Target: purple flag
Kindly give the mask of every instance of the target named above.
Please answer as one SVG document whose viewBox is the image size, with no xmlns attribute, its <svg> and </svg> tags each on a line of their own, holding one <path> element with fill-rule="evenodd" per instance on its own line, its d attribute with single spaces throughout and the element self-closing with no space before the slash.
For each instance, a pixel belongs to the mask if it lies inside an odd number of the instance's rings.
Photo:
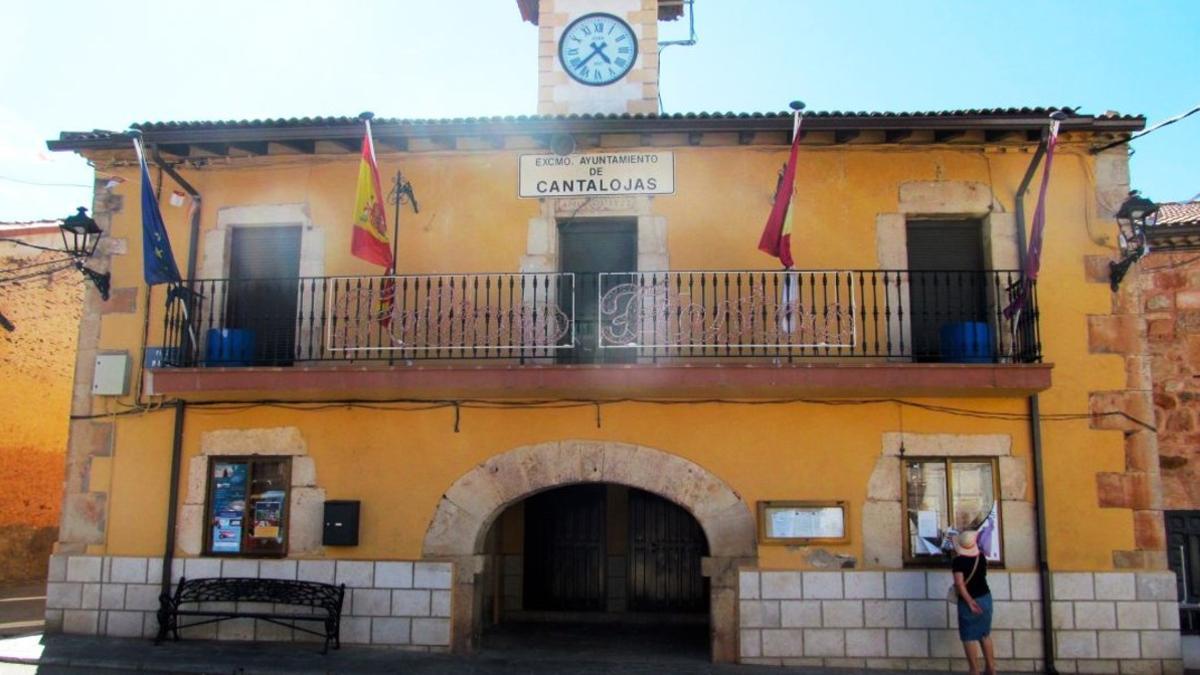
<svg viewBox="0 0 1200 675">
<path fill-rule="evenodd" d="M 1051 121 L 1047 142 L 1045 160 L 1036 207 L 1033 216 L 1030 237 L 1026 254 L 1026 263 L 1022 279 L 1013 290 L 1010 303 L 1003 311 L 1005 317 L 1010 320 L 1025 306 L 1029 292 L 1039 273 L 1045 223 L 1045 205 L 1050 173 L 1061 122 L 1055 119 Z"/>
</svg>

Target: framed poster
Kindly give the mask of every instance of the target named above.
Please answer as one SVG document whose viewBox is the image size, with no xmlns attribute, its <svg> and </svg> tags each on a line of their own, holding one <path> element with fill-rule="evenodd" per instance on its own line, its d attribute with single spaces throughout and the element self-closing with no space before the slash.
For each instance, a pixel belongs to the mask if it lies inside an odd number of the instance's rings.
<svg viewBox="0 0 1200 675">
<path fill-rule="evenodd" d="M 283 506 L 282 493 L 276 493 L 275 498 L 262 499 L 254 503 L 254 525 L 250 536 L 257 538 L 279 538 Z"/>
<path fill-rule="evenodd" d="M 849 541 L 846 524 L 847 514 L 846 502 L 837 501 L 819 502 L 813 501 L 766 501 L 758 503 L 758 514 L 760 541 L 764 543 L 790 544 L 825 543 L 845 543 Z"/>
<path fill-rule="evenodd" d="M 248 469 L 247 463 L 235 462 L 214 462 L 212 475 L 211 536 L 210 548 L 213 553 L 241 553 L 242 535 L 246 504 L 245 500 Z"/>
<path fill-rule="evenodd" d="M 207 484 L 206 517 L 208 528 L 203 536 L 205 555 L 230 556 L 279 557 L 286 556 L 290 475 L 290 458 L 249 456 L 229 457 L 210 458 Z"/>
</svg>

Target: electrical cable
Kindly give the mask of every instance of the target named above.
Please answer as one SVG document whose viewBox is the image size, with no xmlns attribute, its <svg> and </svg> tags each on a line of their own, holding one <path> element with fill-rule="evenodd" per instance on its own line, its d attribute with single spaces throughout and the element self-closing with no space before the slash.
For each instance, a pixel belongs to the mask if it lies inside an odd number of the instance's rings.
<svg viewBox="0 0 1200 675">
<path fill-rule="evenodd" d="M 28 269 L 46 266 L 62 262 L 73 262 L 74 258 L 60 258 L 53 260 L 27 264 L 9 268 L 0 269 L 0 275 L 3 275 Z"/>
<path fill-rule="evenodd" d="M 54 183 L 30 181 L 4 176 L 0 176 L 0 180 L 26 185 L 46 187 L 59 187 L 82 188 L 93 189 L 93 185 L 62 183 Z"/>
<path fill-rule="evenodd" d="M 35 249 L 40 250 L 61 253 L 65 252 L 62 249 L 58 248 L 43 246 L 23 241 L 19 239 L 6 237 L 0 237 L 0 242 L 4 242 Z"/>
<path fill-rule="evenodd" d="M 1200 260 L 1200 256 L 1196 256 L 1186 259 L 1152 267 L 1146 266 L 1141 267 L 1141 272 L 1148 272 L 1179 268 L 1190 264 Z M 1161 252 L 1159 251 L 1151 251 L 1154 252 Z"/>
<path fill-rule="evenodd" d="M 7 283 L 16 282 L 46 276 L 48 277 L 63 271 L 74 268 L 74 262 L 62 267 L 50 270 L 43 270 L 29 274 L 12 277 L 0 278 L 0 285 Z"/>
<path fill-rule="evenodd" d="M 1127 138 L 1110 143 L 1090 151 L 1093 154 L 1097 154 L 1106 150 L 1126 144 L 1146 136 L 1153 132 L 1182 120 L 1200 111 L 1200 105 L 1197 105 L 1184 112 L 1159 122 L 1139 132 L 1132 134 Z"/>
<path fill-rule="evenodd" d="M 338 409 L 361 409 L 385 412 L 417 412 L 448 408 L 488 410 L 517 410 L 595 408 L 598 412 L 603 405 L 640 404 L 666 406 L 715 404 L 749 406 L 803 404 L 835 407 L 891 404 L 919 409 L 938 414 L 988 420 L 1017 422 L 1029 420 L 1029 414 L 978 410 L 892 398 L 854 399 L 821 399 L 787 398 L 749 400 L 745 399 L 696 399 L 686 400 L 629 398 L 607 399 L 535 399 L 510 401 L 481 399 L 348 399 L 332 401 L 308 402 L 265 399 L 252 401 L 190 401 L 189 406 L 219 413 L 233 413 L 262 407 L 298 411 L 320 411 Z M 1062 422 L 1080 421 L 1106 417 L 1121 417 L 1147 430 L 1156 431 L 1156 426 L 1122 411 L 1070 413 L 1042 413 L 1041 418 L 1046 421 Z M 153 409 L 135 407 L 121 412 L 92 415 L 73 415 L 71 419 L 96 419 L 101 417 L 135 415 L 163 410 L 175 400 L 166 400 Z"/>
</svg>

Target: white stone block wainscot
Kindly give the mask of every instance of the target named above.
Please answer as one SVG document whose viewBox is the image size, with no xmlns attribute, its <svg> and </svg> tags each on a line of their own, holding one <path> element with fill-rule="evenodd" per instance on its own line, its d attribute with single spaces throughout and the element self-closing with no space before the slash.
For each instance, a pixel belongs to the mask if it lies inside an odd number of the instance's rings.
<svg viewBox="0 0 1200 675">
<path fill-rule="evenodd" d="M 739 573 L 739 661 L 748 664 L 890 669 L 967 670 L 958 634 L 956 608 L 944 599 L 951 577 L 948 570 L 848 571 L 801 571 L 742 569 Z M 1055 665 L 1061 673 L 1183 673 L 1183 667 L 1174 574 L 1168 572 L 1054 572 L 1052 609 L 1056 643 Z M 1042 669 L 1041 607 L 1038 574 L 989 570 L 988 579 L 994 601 L 993 638 L 1001 672 L 1034 672 Z"/>
<path fill-rule="evenodd" d="M 343 644 L 374 644 L 423 651 L 448 651 L 450 643 L 452 565 L 446 562 L 214 558 L 175 559 L 172 571 L 173 584 L 180 578 L 229 577 L 292 579 L 346 585 L 340 636 Z M 46 632 L 125 637 L 153 638 L 157 633 L 162 558 L 52 555 L 47 585 Z M 319 638 L 259 620 L 235 619 L 181 631 L 181 638 L 285 642 L 296 641 L 319 641 Z"/>
</svg>

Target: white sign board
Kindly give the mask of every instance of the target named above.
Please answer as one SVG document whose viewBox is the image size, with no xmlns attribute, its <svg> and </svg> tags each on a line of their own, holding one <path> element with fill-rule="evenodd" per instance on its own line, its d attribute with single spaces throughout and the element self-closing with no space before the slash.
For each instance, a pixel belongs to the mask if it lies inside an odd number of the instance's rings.
<svg viewBox="0 0 1200 675">
<path fill-rule="evenodd" d="M 624 152 L 560 155 L 548 154 L 519 156 L 519 197 L 524 198 L 670 194 L 674 194 L 674 157 L 672 151 L 656 152 Z"/>
<path fill-rule="evenodd" d="M 766 507 L 765 537 L 772 539 L 796 539 L 800 538 L 841 539 L 845 537 L 845 522 L 844 511 L 841 506 L 813 506 L 809 507 Z"/>
</svg>

